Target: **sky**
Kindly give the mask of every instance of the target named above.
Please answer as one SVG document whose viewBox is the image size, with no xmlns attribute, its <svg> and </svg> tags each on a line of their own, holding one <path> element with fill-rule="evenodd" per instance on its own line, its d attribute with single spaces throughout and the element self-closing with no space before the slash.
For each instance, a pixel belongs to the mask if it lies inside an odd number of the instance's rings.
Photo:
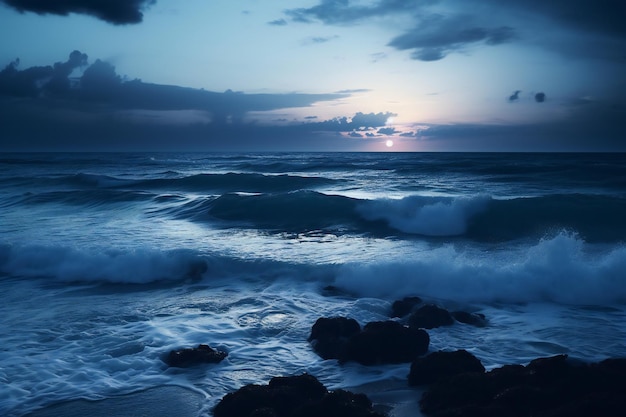
<svg viewBox="0 0 626 417">
<path fill-rule="evenodd" d="M 0 151 L 535 151 L 626 151 L 626 2 L 620 0 L 109 0 L 0 0 Z"/>
</svg>

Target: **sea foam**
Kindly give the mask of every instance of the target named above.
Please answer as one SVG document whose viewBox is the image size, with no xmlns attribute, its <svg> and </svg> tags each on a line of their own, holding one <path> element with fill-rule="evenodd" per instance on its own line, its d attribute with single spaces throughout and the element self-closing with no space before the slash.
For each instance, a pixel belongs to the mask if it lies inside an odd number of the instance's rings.
<svg viewBox="0 0 626 417">
<path fill-rule="evenodd" d="M 357 207 L 357 211 L 367 220 L 384 220 L 392 227 L 403 232 L 432 236 L 453 236 L 465 233 L 470 218 L 477 213 L 485 210 L 490 197 L 481 195 L 469 198 L 444 198 L 417 196 L 410 196 L 398 200 L 388 199 L 367 201 Z"/>
<path fill-rule="evenodd" d="M 575 235 L 563 232 L 551 238 L 542 239 L 535 245 L 505 253 L 484 253 L 479 256 L 465 252 L 452 245 L 446 245 L 430 251 L 419 253 L 413 258 L 398 262 L 381 262 L 366 264 L 346 264 L 339 270 L 335 284 L 361 296 L 384 297 L 390 299 L 411 295 L 417 295 L 466 302 L 553 302 L 578 305 L 622 302 L 626 300 L 626 246 L 618 246 L 604 252 L 596 253 L 588 250 L 587 245 Z"/>
</svg>

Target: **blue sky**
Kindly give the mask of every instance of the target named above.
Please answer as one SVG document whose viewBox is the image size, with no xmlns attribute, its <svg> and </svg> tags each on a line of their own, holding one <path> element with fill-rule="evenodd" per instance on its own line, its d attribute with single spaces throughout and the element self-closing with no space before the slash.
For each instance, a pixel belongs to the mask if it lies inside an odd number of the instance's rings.
<svg viewBox="0 0 626 417">
<path fill-rule="evenodd" d="M 471 151 L 626 151 L 626 4 L 621 0 L 470 0 L 239 0 L 112 0 L 100 3 L 87 0 L 0 0 L 0 137 L 0 150 L 170 150 Z"/>
</svg>

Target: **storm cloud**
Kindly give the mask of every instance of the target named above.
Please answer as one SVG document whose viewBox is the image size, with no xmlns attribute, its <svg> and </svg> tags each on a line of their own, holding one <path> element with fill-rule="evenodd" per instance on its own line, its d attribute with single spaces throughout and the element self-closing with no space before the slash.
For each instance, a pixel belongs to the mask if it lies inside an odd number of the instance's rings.
<svg viewBox="0 0 626 417">
<path fill-rule="evenodd" d="M 149 148 L 174 149 L 183 146 L 187 149 L 315 149 L 320 146 L 347 150 L 349 133 L 360 129 L 364 132 L 383 126 L 395 114 L 390 112 L 362 113 L 320 121 L 315 117 L 305 117 L 302 122 L 278 123 L 260 123 L 253 115 L 285 109 L 309 107 L 318 102 L 337 100 L 348 97 L 348 93 L 310 94 L 293 93 L 285 94 L 247 94 L 228 90 L 220 93 L 171 85 L 152 84 L 137 80 L 127 80 L 118 74 L 114 66 L 107 62 L 98 60 L 89 65 L 87 55 L 79 51 L 73 51 L 66 60 L 47 66 L 19 69 L 19 60 L 11 61 L 0 73 L 0 123 L 3 127 L 4 140 L 0 141 L 0 150 L 12 145 L 22 150 L 35 148 L 47 150 L 61 149 L 90 150 L 103 148 L 128 150 Z"/>
<path fill-rule="evenodd" d="M 87 55 L 77 51 L 73 51 L 67 61 L 44 67 L 33 67 L 22 70 L 18 70 L 19 60 L 9 63 L 0 73 L 0 96 L 6 96 L 56 99 L 59 106 L 79 104 L 85 108 L 111 111 L 136 109 L 158 111 L 198 110 L 208 113 L 212 121 L 224 123 L 242 119 L 249 111 L 269 111 L 283 108 L 306 107 L 321 101 L 329 101 L 348 96 L 344 94 L 245 94 L 228 90 L 222 93 L 184 87 L 146 83 L 139 80 L 124 81 L 111 64 L 98 60 L 85 69 L 81 77 L 70 79 L 70 75 L 75 68 L 87 65 Z"/>
<path fill-rule="evenodd" d="M 39 14 L 52 14 L 66 16 L 71 13 L 84 14 L 93 16 L 97 18 L 116 25 L 133 24 L 141 22 L 143 18 L 143 10 L 157 1 L 155 0 L 0 0 L 1 3 L 4 3 L 20 12 L 33 12 Z"/>
<path fill-rule="evenodd" d="M 414 29 L 391 40 L 388 45 L 400 50 L 414 50 L 411 58 L 423 61 L 434 61 L 442 59 L 451 52 L 463 49 L 473 44 L 482 43 L 489 45 L 497 45 L 511 41 L 516 37 L 514 29 L 506 26 L 491 28 L 482 27 L 473 25 L 469 19 L 459 16 L 449 18 L 439 15 L 433 15 L 423 21 Z"/>
<path fill-rule="evenodd" d="M 285 17 L 294 22 L 307 23 L 320 22 L 327 25 L 355 25 L 367 20 L 383 20 L 397 15 L 413 21 L 413 29 L 405 30 L 388 41 L 388 45 L 398 50 L 412 50 L 411 58 L 422 61 L 438 61 L 455 51 L 464 52 L 471 46 L 493 46 L 516 41 L 525 42 L 523 31 L 532 39 L 536 33 L 547 33 L 539 41 L 544 48 L 557 51 L 568 56 L 597 58 L 626 61 L 626 3 L 621 0 L 557 0 L 553 1 L 535 0 L 513 0 L 505 2 L 497 0 L 477 0 L 470 2 L 459 0 L 436 0 L 422 1 L 380 0 L 368 5 L 349 0 L 320 0 L 318 4 L 307 8 L 294 8 L 285 11 Z"/>
</svg>

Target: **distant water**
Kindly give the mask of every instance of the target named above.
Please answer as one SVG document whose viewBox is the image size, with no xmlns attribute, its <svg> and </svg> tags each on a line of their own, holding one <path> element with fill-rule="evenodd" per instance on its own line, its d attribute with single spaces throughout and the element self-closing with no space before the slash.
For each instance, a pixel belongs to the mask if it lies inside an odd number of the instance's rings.
<svg viewBox="0 0 626 417">
<path fill-rule="evenodd" d="M 349 388 L 373 382 L 406 380 L 408 365 L 368 367 L 320 360 L 305 341 L 317 317 L 343 315 L 365 322 L 386 319 L 393 300 L 413 294 L 448 307 L 484 313 L 490 322 L 485 329 L 460 324 L 430 331 L 431 350 L 467 348 L 488 367 L 527 362 L 536 357 L 563 353 L 589 361 L 626 355 L 626 154 L 321 153 L 293 154 L 113 154 L 0 154 L 0 384 L 0 415 L 19 416 L 46 405 L 77 398 L 96 399 L 167 385 L 189 387 L 207 397 L 206 413 L 224 394 L 248 383 L 265 383 L 273 376 L 310 372 L 331 388 Z M 170 350 L 201 343 L 228 351 L 230 357 L 220 364 L 184 370 L 168 369 L 160 358 Z"/>
</svg>

